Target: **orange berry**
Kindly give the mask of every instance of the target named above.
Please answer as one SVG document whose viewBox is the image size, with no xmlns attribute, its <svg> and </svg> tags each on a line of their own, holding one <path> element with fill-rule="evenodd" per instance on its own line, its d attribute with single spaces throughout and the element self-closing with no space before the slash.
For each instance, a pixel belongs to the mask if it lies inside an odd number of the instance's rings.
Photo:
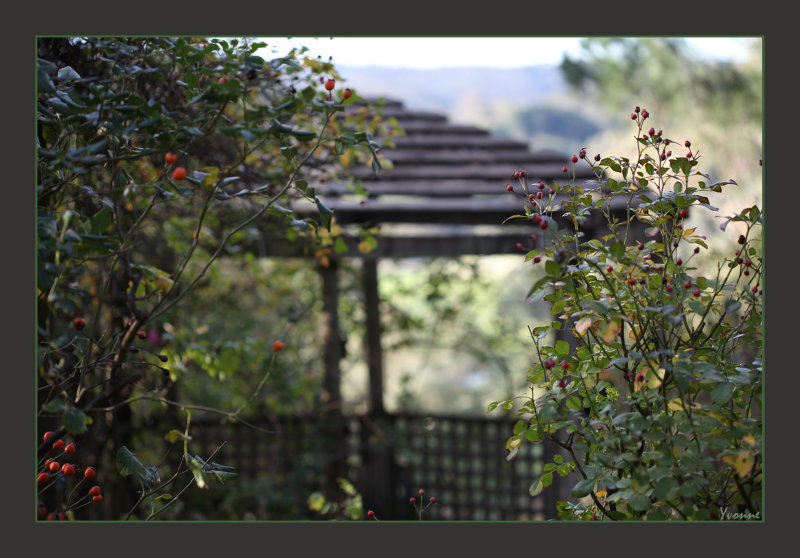
<svg viewBox="0 0 800 558">
<path fill-rule="evenodd" d="M 63 440 L 59 439 L 60 440 L 56 440 L 53 444 L 53 449 L 57 450 L 61 450 L 65 447 L 65 443 Z"/>
<path fill-rule="evenodd" d="M 61 468 L 61 467 L 57 462 L 53 461 L 51 461 L 47 467 L 52 473 L 57 473 Z"/>
<path fill-rule="evenodd" d="M 95 477 L 96 474 L 96 470 L 92 467 L 87 467 L 84 472 L 84 477 L 88 480 L 90 480 Z"/>
<path fill-rule="evenodd" d="M 62 473 L 66 476 L 71 476 L 75 475 L 76 471 L 75 467 L 71 464 L 67 463 L 65 463 L 61 468 Z"/>
<path fill-rule="evenodd" d="M 325 83 L 324 86 L 326 90 L 331 91 L 335 88 L 335 80 L 331 78 L 332 79 L 328 79 Z"/>
<path fill-rule="evenodd" d="M 43 472 L 38 475 L 37 479 L 37 483 L 41 484 L 49 481 L 50 477 L 49 473 L 45 472 Z"/>
<path fill-rule="evenodd" d="M 93 496 L 97 496 L 101 494 L 101 487 L 97 485 L 90 487 L 89 494 Z"/>
<path fill-rule="evenodd" d="M 165 154 L 164 159 L 165 157 L 165 162 L 170 165 L 176 163 L 178 159 L 177 155 L 173 153 L 169 152 Z"/>
<path fill-rule="evenodd" d="M 73 325 L 74 329 L 79 331 L 84 329 L 86 326 L 86 321 L 83 317 L 78 317 L 73 320 Z"/>
<path fill-rule="evenodd" d="M 342 99 L 345 100 L 346 100 L 352 96 L 353 92 L 351 89 L 347 88 L 343 90 Z"/>
<path fill-rule="evenodd" d="M 103 498 L 102 495 L 95 495 L 97 496 L 93 496 L 92 500 L 96 503 L 102 502 Z"/>
<path fill-rule="evenodd" d="M 276 340 L 273 344 L 273 351 L 276 353 L 282 350 L 285 346 L 284 342 L 280 340 Z"/>
<path fill-rule="evenodd" d="M 43 436 L 43 441 L 46 442 L 54 435 L 54 432 L 50 431 L 46 432 L 45 432 Z"/>
<path fill-rule="evenodd" d="M 176 167 L 173 172 L 171 177 L 175 180 L 182 180 L 186 178 L 186 169 L 183 167 Z"/>
<path fill-rule="evenodd" d="M 70 443 L 65 446 L 64 451 L 67 454 L 74 454 L 76 451 L 76 446 L 74 443 Z"/>
<path fill-rule="evenodd" d="M 226 78 L 222 77 L 221 76 L 218 80 L 219 85 L 220 84 L 223 84 L 227 82 Z"/>
</svg>

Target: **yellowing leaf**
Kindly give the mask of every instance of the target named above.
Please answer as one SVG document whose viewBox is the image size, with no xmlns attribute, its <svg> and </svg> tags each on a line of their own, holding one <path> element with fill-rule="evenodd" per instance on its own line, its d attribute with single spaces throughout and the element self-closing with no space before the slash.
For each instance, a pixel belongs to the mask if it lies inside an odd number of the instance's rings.
<svg viewBox="0 0 800 558">
<path fill-rule="evenodd" d="M 607 491 L 605 490 L 600 490 L 596 492 L 596 496 L 600 498 L 604 498 L 607 494 Z"/>
<path fill-rule="evenodd" d="M 522 440 L 518 438 L 514 438 L 512 439 L 511 439 L 507 442 L 506 449 L 511 450 L 517 448 L 522 444 Z"/>
<path fill-rule="evenodd" d="M 153 281 L 158 289 L 163 293 L 167 293 L 171 289 L 174 284 L 174 281 L 168 277 L 164 275 L 156 275 Z"/>
<path fill-rule="evenodd" d="M 676 398 L 671 400 L 668 404 L 668 409 L 675 411 L 682 411 L 686 410 L 686 403 L 679 398 Z M 691 405 L 691 409 L 698 410 L 702 408 L 702 405 L 694 401 Z"/>
<path fill-rule="evenodd" d="M 756 441 L 753 435 L 751 434 L 747 434 L 742 438 L 742 442 L 749 445 L 755 445 Z"/>
<path fill-rule="evenodd" d="M 373 246 L 370 242 L 364 241 L 363 241 L 358 244 L 358 248 L 359 252 L 363 254 L 367 254 L 371 252 L 373 248 Z"/>
<path fill-rule="evenodd" d="M 739 477 L 742 478 L 747 476 L 751 471 L 755 460 L 754 455 L 748 451 L 744 451 L 737 454 L 729 454 L 722 457 L 722 461 L 729 465 L 733 466 L 736 470 Z"/>
<path fill-rule="evenodd" d="M 171 430 L 164 436 L 165 440 L 171 443 L 175 442 L 179 440 L 191 440 L 191 436 L 186 436 L 181 432 L 175 429 Z"/>
<path fill-rule="evenodd" d="M 605 343 L 610 344 L 614 342 L 618 337 L 621 331 L 621 320 L 618 318 L 613 318 L 609 321 L 601 320 L 595 323 L 595 332 L 599 338 L 603 340 Z"/>
<path fill-rule="evenodd" d="M 339 156 L 340 163 L 343 167 L 347 167 L 350 165 L 351 161 L 351 155 L 349 150 L 347 150 Z"/>
<path fill-rule="evenodd" d="M 578 321 L 575 327 L 575 330 L 578 334 L 580 336 L 584 335 L 585 333 L 591 325 L 592 321 L 590 317 L 587 316 Z"/>
</svg>

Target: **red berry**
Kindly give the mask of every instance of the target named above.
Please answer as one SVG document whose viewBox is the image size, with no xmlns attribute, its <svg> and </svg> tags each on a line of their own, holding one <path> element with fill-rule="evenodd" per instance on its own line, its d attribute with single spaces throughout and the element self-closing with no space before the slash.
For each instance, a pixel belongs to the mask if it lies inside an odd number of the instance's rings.
<svg viewBox="0 0 800 558">
<path fill-rule="evenodd" d="M 543 182 L 539 182 L 537 185 L 537 186 L 539 190 L 543 190 L 545 188 L 545 184 Z"/>
<path fill-rule="evenodd" d="M 686 218 L 688 215 L 688 213 L 686 209 L 682 209 L 679 214 L 681 218 Z"/>
<path fill-rule="evenodd" d="M 79 331 L 85 329 L 86 325 L 86 321 L 83 317 L 78 317 L 73 320 L 73 325 L 74 329 Z"/>
<path fill-rule="evenodd" d="M 646 119 L 649 115 L 649 113 L 644 109 L 642 109 L 641 114 L 643 119 Z"/>
<path fill-rule="evenodd" d="M 700 249 L 699 247 L 695 247 L 693 251 L 695 254 L 699 253 Z"/>
<path fill-rule="evenodd" d="M 672 285 L 668 285 L 667 284 L 666 289 L 668 292 L 672 292 L 673 290 L 673 289 Z"/>
<path fill-rule="evenodd" d="M 74 443 L 70 443 L 66 445 L 64 449 L 64 453 L 69 454 L 74 454 L 76 451 L 76 446 Z"/>
<path fill-rule="evenodd" d="M 691 152 L 687 152 L 686 157 L 687 158 L 692 158 L 692 152 L 690 151 Z"/>
<path fill-rule="evenodd" d="M 374 517 L 375 513 L 373 510 L 368 510 L 367 515 L 367 516 L 371 518 Z"/>
<path fill-rule="evenodd" d="M 347 88 L 343 90 L 342 99 L 345 100 L 346 100 L 352 96 L 353 92 L 351 89 Z"/>
<path fill-rule="evenodd" d="M 45 432 L 43 436 L 43 441 L 46 442 L 55 434 L 51 431 L 47 431 L 49 432 Z"/>
<path fill-rule="evenodd" d="M 47 516 L 47 507 L 41 504 L 38 507 L 37 514 L 37 518 L 40 519 L 45 519 Z"/>
<path fill-rule="evenodd" d="M 612 272 L 613 268 L 611 265 L 610 265 L 606 267 L 606 271 L 608 272 Z"/>
<path fill-rule="evenodd" d="M 572 163 L 577 163 L 578 161 L 578 157 L 574 155 L 571 158 Z"/>
<path fill-rule="evenodd" d="M 548 227 L 548 222 L 544 220 L 543 219 L 539 225 L 542 230 L 546 230 Z"/>
<path fill-rule="evenodd" d="M 591 518 L 592 521 L 595 521 L 599 519 L 597 515 L 592 515 Z"/>
<path fill-rule="evenodd" d="M 688 289 L 689 288 L 691 287 L 691 281 L 688 280 L 684 282 L 684 288 Z"/>
<path fill-rule="evenodd" d="M 227 82 L 226 78 L 222 77 L 221 76 L 218 80 L 219 85 L 220 84 L 223 84 Z"/>
<path fill-rule="evenodd" d="M 637 247 L 640 251 L 644 249 L 644 245 L 640 243 Z"/>
<path fill-rule="evenodd" d="M 164 158 L 166 163 L 169 164 L 174 164 L 178 159 L 177 155 L 173 153 L 169 152 L 165 154 Z"/>
<path fill-rule="evenodd" d="M 688 148 L 691 147 L 691 142 L 688 140 L 686 140 L 684 145 Z"/>
<path fill-rule="evenodd" d="M 67 516 L 62 512 L 60 512 L 56 515 L 58 515 L 58 519 L 64 521 L 62 520 L 67 520 Z"/>
<path fill-rule="evenodd" d="M 556 192 L 556 190 L 552 188 L 549 191 L 549 193 L 551 196 L 555 194 Z"/>
<path fill-rule="evenodd" d="M 533 218 L 533 223 L 537 225 L 538 225 L 542 222 L 542 218 L 540 215 L 536 214 Z"/>
<path fill-rule="evenodd" d="M 65 447 L 65 443 L 63 440 L 59 439 L 60 440 L 56 440 L 53 444 L 53 449 L 57 450 L 61 450 Z"/>
<path fill-rule="evenodd" d="M 50 477 L 49 473 L 45 472 L 43 472 L 38 475 L 37 479 L 37 483 L 41 484 L 49 481 Z"/>
<path fill-rule="evenodd" d="M 335 80 L 331 78 L 325 82 L 324 86 L 326 90 L 331 91 L 335 88 Z"/>
<path fill-rule="evenodd" d="M 563 361 L 560 366 L 563 370 L 567 370 L 569 368 L 569 364 L 567 361 Z"/>
<path fill-rule="evenodd" d="M 71 476 L 75 475 L 76 471 L 75 467 L 72 464 L 66 463 L 62 465 L 61 469 L 62 473 L 66 476 Z"/>
<path fill-rule="evenodd" d="M 579 157 L 583 159 L 585 159 L 586 155 L 586 153 L 585 149 L 581 149 L 579 152 Z"/>
<path fill-rule="evenodd" d="M 641 109 L 640 108 L 639 106 L 636 106 L 634 110 L 635 113 L 639 113 Z"/>
<path fill-rule="evenodd" d="M 636 113 L 631 113 L 631 115 L 630 115 L 632 120 L 636 120 L 637 116 Z"/>
<path fill-rule="evenodd" d="M 143 331 L 139 330 L 141 331 L 137 331 L 136 336 L 137 334 L 137 338 L 142 339 L 148 338 L 147 337 L 147 333 Z"/>
<path fill-rule="evenodd" d="M 96 470 L 92 467 L 87 467 L 84 472 L 84 478 L 88 480 L 89 480 L 93 479 L 96 475 Z"/>
<path fill-rule="evenodd" d="M 536 198 L 538 199 L 542 199 L 542 192 L 540 191 L 536 193 Z"/>
<path fill-rule="evenodd" d="M 667 150 L 669 151 L 666 151 L 666 156 L 669 157 L 673 154 L 672 153 L 671 150 Z M 669 141 L 668 139 L 667 142 Z"/>
<path fill-rule="evenodd" d="M 409 500 L 410 503 L 413 504 L 416 502 L 416 498 L 412 497 Z"/>
<path fill-rule="evenodd" d="M 748 259 L 744 262 L 745 266 L 750 267 L 752 265 L 752 261 Z"/>
<path fill-rule="evenodd" d="M 697 288 L 693 290 L 693 294 L 695 297 L 699 297 L 701 294 L 701 290 L 698 288 Z"/>
<path fill-rule="evenodd" d="M 642 374 L 640 374 L 636 376 L 636 380 L 639 384 L 640 383 L 644 382 L 645 378 L 646 377 Z"/>
<path fill-rule="evenodd" d="M 738 238 L 738 243 L 743 245 L 744 244 L 746 239 L 745 239 L 744 235 L 740 235 Z"/>
<path fill-rule="evenodd" d="M 437 503 L 437 499 L 435 497 L 431 497 L 430 499 L 430 503 L 432 504 L 436 504 Z"/>
<path fill-rule="evenodd" d="M 420 488 L 418 492 L 421 497 L 425 492 L 424 489 Z"/>
<path fill-rule="evenodd" d="M 101 487 L 97 485 L 91 487 L 89 491 L 89 495 L 96 496 L 101 494 Z"/>
<path fill-rule="evenodd" d="M 103 496 L 101 495 L 97 495 L 92 497 L 93 502 L 98 503 L 103 501 Z"/>
<path fill-rule="evenodd" d="M 535 256 L 533 259 L 533 263 L 539 263 L 541 261 L 541 257 L 539 256 Z"/>
<path fill-rule="evenodd" d="M 280 340 L 276 340 L 273 344 L 273 351 L 276 353 L 282 350 L 285 346 L 284 342 Z"/>
<path fill-rule="evenodd" d="M 516 243 L 515 248 L 517 252 L 522 252 L 524 248 L 522 243 Z"/>
<path fill-rule="evenodd" d="M 175 180 L 182 180 L 186 178 L 186 169 L 183 167 L 176 167 L 173 172 L 171 177 Z"/>
<path fill-rule="evenodd" d="M 513 186 L 510 184 L 509 183 L 506 187 L 507 191 L 513 191 Z"/>
<path fill-rule="evenodd" d="M 631 285 L 635 285 L 637 281 L 636 280 L 635 278 L 632 278 L 628 280 L 628 283 Z"/>
<path fill-rule="evenodd" d="M 648 131 L 649 135 L 651 136 L 655 136 L 656 134 L 655 129 L 651 127 Z"/>
<path fill-rule="evenodd" d="M 566 165 L 562 167 L 562 172 L 567 173 L 568 171 L 568 169 Z"/>
<path fill-rule="evenodd" d="M 61 466 L 55 461 L 51 461 L 47 467 L 52 473 L 56 473 L 61 470 Z"/>
<path fill-rule="evenodd" d="M 601 158 L 600 154 L 596 154 L 594 158 L 594 159 L 596 159 L 594 160 L 599 162 L 601 159 Z"/>
<path fill-rule="evenodd" d="M 538 236 L 535 234 L 531 234 L 531 236 L 530 237 L 532 242 L 535 243 L 538 241 Z"/>
<path fill-rule="evenodd" d="M 681 258 L 679 258 L 676 260 L 676 264 L 679 266 L 682 265 L 683 262 Z"/>
</svg>

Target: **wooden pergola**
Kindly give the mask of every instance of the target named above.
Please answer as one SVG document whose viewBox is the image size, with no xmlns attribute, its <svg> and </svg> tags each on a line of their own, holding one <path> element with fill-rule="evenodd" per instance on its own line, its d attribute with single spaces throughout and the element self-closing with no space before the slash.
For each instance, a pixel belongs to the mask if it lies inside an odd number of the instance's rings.
<svg viewBox="0 0 800 558">
<path fill-rule="evenodd" d="M 344 257 L 361 259 L 366 326 L 365 339 L 368 375 L 368 416 L 377 425 L 386 414 L 384 403 L 384 363 L 381 339 L 381 318 L 379 313 L 378 262 L 382 258 L 455 257 L 466 255 L 518 254 L 518 243 L 526 253 L 535 247 L 531 234 L 536 233 L 539 248 L 551 239 L 528 219 L 515 219 L 504 225 L 509 216 L 521 214 L 525 198 L 521 186 L 513 176 L 517 170 L 525 170 L 529 187 L 541 181 L 549 188 L 553 183 L 583 186 L 597 179 L 586 163 L 573 165 L 568 155 L 548 150 L 531 150 L 525 142 L 499 137 L 479 127 L 451 123 L 441 114 L 409 110 L 399 101 L 387 101 L 381 110 L 384 118 L 395 118 L 405 134 L 393 138 L 394 146 L 379 153 L 393 165 L 377 174 L 365 166 L 351 169 L 343 179 L 318 185 L 315 190 L 326 206 L 333 210 L 336 222 L 342 229 L 381 226 L 377 247 L 365 254 L 358 250 L 359 234 L 344 234 L 347 251 L 329 254 L 327 265 L 319 267 L 322 282 L 324 357 L 324 398 L 327 435 L 326 452 L 333 457 L 326 475 L 327 493 L 335 494 L 337 477 L 344 476 L 343 433 L 340 362 L 344 356 L 339 327 L 339 263 Z M 376 449 L 367 453 L 365 468 L 370 492 L 388 501 L 392 460 L 391 451 Z M 587 240 L 608 233 L 606 220 L 597 212 L 588 219 L 583 229 Z M 267 245 L 261 254 L 267 257 L 289 257 L 302 255 L 296 246 L 278 242 Z M 318 217 L 318 206 L 299 199 L 291 205 L 295 218 Z M 361 181 L 369 197 L 365 200 L 353 195 L 352 180 Z M 627 219 L 625 203 L 610 209 L 618 218 Z M 553 216 L 558 220 L 560 213 L 557 208 Z M 552 202 L 557 207 L 560 194 Z"/>
</svg>

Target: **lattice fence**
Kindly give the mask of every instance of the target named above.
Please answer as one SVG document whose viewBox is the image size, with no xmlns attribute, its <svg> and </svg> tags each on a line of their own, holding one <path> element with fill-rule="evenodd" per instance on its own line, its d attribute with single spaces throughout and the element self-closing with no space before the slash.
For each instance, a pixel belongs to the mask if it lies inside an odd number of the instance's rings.
<svg viewBox="0 0 800 558">
<path fill-rule="evenodd" d="M 236 467 L 241 481 L 260 479 L 278 479 L 296 489 L 297 507 L 304 507 L 309 493 L 322 487 L 325 468 L 332 458 L 346 458 L 349 479 L 361 493 L 366 507 L 375 509 L 383 519 L 415 519 L 408 499 L 424 487 L 426 497 L 435 496 L 439 503 L 426 511 L 425 518 L 433 520 L 541 520 L 555 517 L 555 505 L 558 477 L 551 489 L 534 498 L 527 493 L 546 459 L 551 459 L 551 447 L 541 444 L 524 444 L 514 460 L 506 461 L 505 441 L 511 432 L 514 421 L 478 417 L 390 414 L 379 419 L 349 415 L 344 417 L 346 446 L 336 455 L 326 456 L 322 451 L 323 421 L 322 417 L 304 416 L 283 417 L 258 426 L 277 432 L 267 434 L 236 424 L 192 422 L 193 452 L 211 453 L 222 439 L 227 441 L 215 460 Z M 379 490 L 388 495 L 389 502 L 382 502 L 375 496 Z"/>
</svg>

